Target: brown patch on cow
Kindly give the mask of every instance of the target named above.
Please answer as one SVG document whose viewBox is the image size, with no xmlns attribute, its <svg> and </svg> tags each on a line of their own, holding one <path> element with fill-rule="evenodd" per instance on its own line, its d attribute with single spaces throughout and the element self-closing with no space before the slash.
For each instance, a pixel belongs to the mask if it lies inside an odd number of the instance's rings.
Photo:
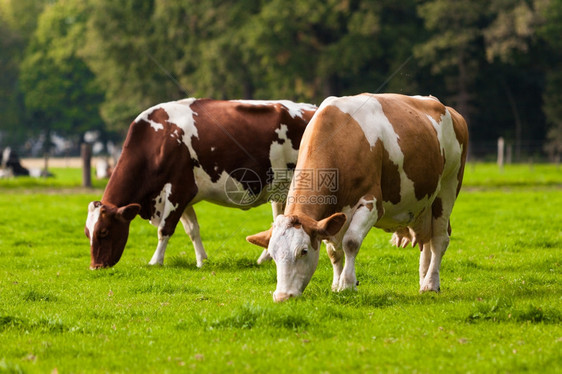
<svg viewBox="0 0 562 374">
<path fill-rule="evenodd" d="M 398 204 L 401 200 L 400 190 L 401 188 L 400 174 L 398 165 L 391 161 L 388 152 L 384 147 L 379 139 L 375 145 L 382 148 L 382 166 L 381 181 L 382 197 L 383 201 L 389 202 L 393 204 Z"/>
<path fill-rule="evenodd" d="M 151 112 L 148 116 L 148 120 L 164 125 L 162 126 L 166 125 L 167 121 L 168 121 L 169 117 L 168 113 L 166 112 L 164 108 L 157 108 Z"/>
<path fill-rule="evenodd" d="M 178 207 L 167 220 L 163 235 L 172 233 L 185 207 L 197 193 L 197 187 L 194 182 L 192 159 L 188 149 L 181 140 L 184 134 L 183 130 L 175 124 L 168 122 L 169 116 L 163 108 L 157 108 L 148 115 L 151 121 L 162 124 L 164 128 L 157 131 L 146 121 L 142 120 L 131 124 L 123 148 L 123 152 L 105 190 L 102 202 L 109 202 L 119 207 L 132 203 L 137 203 L 141 205 L 140 216 L 144 219 L 150 219 L 154 212 L 154 201 L 166 183 L 171 183 L 173 187 L 170 199 L 173 203 L 177 203 Z M 178 185 L 185 189 L 178 193 Z"/>
<path fill-rule="evenodd" d="M 337 199 L 336 204 L 287 204 L 286 215 L 298 206 L 299 212 L 318 220 L 329 216 L 333 213 L 340 211 L 346 206 L 353 206 L 358 202 L 356 195 L 363 196 L 370 194 L 375 195 L 372 190 L 374 185 L 378 185 L 380 193 L 380 151 L 381 147 L 375 149 L 371 148 L 359 124 L 348 114 L 343 112 L 335 106 L 327 106 L 316 114 L 314 122 L 310 123 L 303 136 L 296 169 L 301 170 L 309 170 L 330 169 L 338 171 L 338 186 L 337 191 L 333 191 L 325 184 L 312 189 L 295 189 L 296 194 L 305 196 L 312 195 L 318 195 L 327 196 L 336 195 Z M 375 171 L 366 176 L 365 170 Z"/>
<path fill-rule="evenodd" d="M 270 145 L 275 142 L 282 144 L 285 140 L 280 138 L 276 130 L 280 129 L 282 124 L 287 126 L 287 137 L 291 142 L 294 149 L 298 149 L 303 132 L 314 112 L 303 111 L 303 118 L 299 117 L 292 118 L 287 110 L 281 104 L 267 105 L 256 105 L 227 101 L 198 100 L 191 105 L 192 110 L 198 115 L 194 117 L 199 136 L 191 138 L 191 144 L 198 157 L 199 164 L 210 177 L 212 181 L 217 181 L 224 171 L 241 183 L 244 188 L 250 190 L 257 195 L 271 182 L 273 174 L 269 156 Z M 232 174 L 235 169 L 249 169 L 257 175 L 260 183 L 254 183 L 246 178 L 244 173 Z"/>
<path fill-rule="evenodd" d="M 403 169 L 409 179 L 414 182 L 415 195 L 418 200 L 429 197 L 436 191 L 444 166 L 440 145 L 436 135 L 436 131 L 427 115 L 439 121 L 445 112 L 445 107 L 436 100 L 421 100 L 409 97 L 393 95 L 377 95 L 376 99 L 381 103 L 384 113 L 392 125 L 399 138 L 398 142 L 404 156 L 404 162 Z"/>
<path fill-rule="evenodd" d="M 443 209 L 442 202 L 441 198 L 437 197 L 432 204 L 432 216 L 435 220 L 436 219 L 442 216 L 443 212 Z"/>
</svg>

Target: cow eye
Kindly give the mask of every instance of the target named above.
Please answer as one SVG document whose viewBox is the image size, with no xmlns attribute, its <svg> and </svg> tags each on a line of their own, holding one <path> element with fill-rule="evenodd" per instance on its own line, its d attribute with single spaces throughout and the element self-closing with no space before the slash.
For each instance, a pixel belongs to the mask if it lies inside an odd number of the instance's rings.
<svg viewBox="0 0 562 374">
<path fill-rule="evenodd" d="M 308 253 L 308 249 L 306 248 L 302 248 L 300 251 L 299 256 L 302 257 L 306 256 Z"/>
<path fill-rule="evenodd" d="M 107 229 L 101 229 L 99 234 L 100 238 L 104 238 L 108 236 L 109 233 Z"/>
</svg>

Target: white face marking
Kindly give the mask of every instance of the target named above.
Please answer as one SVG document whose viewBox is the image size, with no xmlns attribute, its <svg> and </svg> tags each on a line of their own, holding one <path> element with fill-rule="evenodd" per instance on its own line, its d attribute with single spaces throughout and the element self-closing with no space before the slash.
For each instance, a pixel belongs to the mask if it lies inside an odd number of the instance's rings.
<svg viewBox="0 0 562 374">
<path fill-rule="evenodd" d="M 164 184 L 164 186 L 160 194 L 154 199 L 155 203 L 155 211 L 153 215 L 150 220 L 151 224 L 157 227 L 163 227 L 167 218 L 171 213 L 177 209 L 178 204 L 173 204 L 169 199 L 170 194 L 171 196 L 172 190 L 171 192 L 172 187 L 171 183 Z"/>
<path fill-rule="evenodd" d="M 300 295 L 309 282 L 317 266 L 319 257 L 319 250 L 313 248 L 309 237 L 302 227 L 297 228 L 292 226 L 290 218 L 283 215 L 278 215 L 274 221 L 272 236 L 269 243 L 268 252 L 275 261 L 277 270 L 277 281 L 276 294 L 289 294 L 295 296 Z M 303 248 L 307 250 L 306 255 L 302 255 Z"/>
<path fill-rule="evenodd" d="M 314 105 L 306 103 L 297 103 L 287 100 L 262 100 L 264 101 L 256 100 L 233 100 L 233 102 L 238 102 L 250 105 L 271 105 L 280 104 L 284 106 L 288 111 L 292 118 L 294 118 L 297 116 L 302 118 L 303 111 L 314 111 L 318 108 Z"/>
<path fill-rule="evenodd" d="M 96 225 L 99 219 L 100 213 L 100 207 L 95 207 L 93 202 L 92 201 L 89 205 L 88 210 L 88 214 L 86 222 L 86 226 L 89 232 L 90 241 L 90 245 L 93 245 L 93 234 L 95 229 L 95 225 Z"/>
</svg>

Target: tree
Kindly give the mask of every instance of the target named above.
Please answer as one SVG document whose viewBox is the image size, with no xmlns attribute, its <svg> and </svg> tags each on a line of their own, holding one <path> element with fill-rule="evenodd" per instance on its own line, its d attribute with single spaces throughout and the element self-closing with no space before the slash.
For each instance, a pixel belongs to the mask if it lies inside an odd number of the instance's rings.
<svg viewBox="0 0 562 374">
<path fill-rule="evenodd" d="M 182 43 L 182 39 L 172 40 L 159 44 L 153 36 L 156 29 L 152 19 L 155 9 L 155 1 L 107 0 L 90 0 L 88 3 L 90 7 L 86 40 L 81 52 L 88 66 L 95 73 L 99 86 L 104 87 L 105 99 L 101 106 L 101 114 L 109 129 L 124 131 L 139 112 L 159 102 L 176 99 L 180 96 L 178 88 L 170 79 L 167 71 L 177 62 L 176 47 Z M 167 24 L 165 19 L 161 27 L 164 31 Z"/>
<path fill-rule="evenodd" d="M 521 158 L 523 138 L 532 139 L 538 136 L 542 138 L 545 132 L 536 124 L 545 122 L 541 119 L 537 120 L 537 116 L 527 109 L 531 105 L 528 92 L 538 92 L 533 96 L 540 99 L 540 93 L 543 89 L 542 80 L 544 73 L 544 67 L 541 48 L 538 44 L 537 31 L 544 22 L 544 12 L 550 0 L 516 1 L 495 0 L 490 3 L 490 12 L 492 19 L 488 26 L 483 31 L 485 43 L 486 56 L 488 63 L 500 65 L 503 71 L 498 77 L 503 95 L 508 103 L 514 125 L 515 151 L 516 160 Z M 540 101 L 533 104 L 540 107 Z M 532 77 L 535 79 L 525 79 L 525 77 Z"/>
<path fill-rule="evenodd" d="M 543 109 L 550 127 L 547 134 L 547 142 L 545 145 L 545 149 L 552 158 L 559 157 L 562 153 L 562 48 L 562 0 L 552 0 L 546 9 L 544 14 L 546 21 L 539 33 L 546 42 L 549 48 L 550 56 L 548 63 L 548 70 L 546 76 L 546 87 L 543 94 L 544 102 Z"/>
<path fill-rule="evenodd" d="M 104 126 L 99 115 L 99 105 L 102 99 L 102 92 L 95 82 L 93 74 L 78 55 L 78 50 L 82 47 L 87 9 L 80 0 L 62 0 L 47 7 L 40 17 L 37 28 L 32 37 L 21 66 L 20 79 L 30 126 L 45 136 L 45 153 L 48 154 L 50 149 L 50 135 L 54 132 L 67 136 L 82 136 L 87 130 L 99 130 Z"/>
<path fill-rule="evenodd" d="M 418 8 L 418 12 L 425 22 L 425 28 L 432 33 L 426 42 L 417 45 L 413 53 L 421 63 L 431 67 L 431 72 L 435 75 L 441 75 L 449 92 L 449 100 L 470 123 L 470 118 L 473 114 L 472 103 L 474 92 L 473 84 L 476 78 L 481 60 L 482 26 L 487 10 L 488 0 L 432 0 L 422 4 Z"/>
<path fill-rule="evenodd" d="M 254 94 L 254 86 L 257 82 L 255 76 L 256 69 L 251 52 L 246 48 L 243 27 L 259 9 L 260 0 L 230 0 L 176 1 L 157 1 L 152 19 L 154 26 L 152 41 L 158 60 L 166 62 L 166 66 L 178 81 L 183 93 L 192 96 L 220 98 L 252 98 Z"/>
<path fill-rule="evenodd" d="M 393 72 L 400 70 L 409 59 L 411 47 L 416 40 L 416 25 L 420 25 L 413 2 L 379 1 L 356 1 L 352 2 L 335 0 L 323 1 L 291 2 L 275 0 L 264 4 L 259 12 L 245 28 L 247 48 L 253 51 L 261 83 L 256 91 L 259 96 L 272 96 L 319 102 L 329 95 L 354 94 L 361 92 L 373 92 L 384 87 L 389 81 L 405 93 L 411 93 L 416 85 L 413 80 L 402 80 L 398 83 L 392 82 Z"/>
<path fill-rule="evenodd" d="M 0 113 L 2 113 L 2 121 L 0 121 L 0 144 L 15 146 L 23 144 L 29 134 L 25 126 L 23 126 L 25 109 L 19 83 L 19 70 L 25 47 L 36 26 L 38 18 L 44 7 L 46 0 L 0 0 L 0 72 Z"/>
</svg>

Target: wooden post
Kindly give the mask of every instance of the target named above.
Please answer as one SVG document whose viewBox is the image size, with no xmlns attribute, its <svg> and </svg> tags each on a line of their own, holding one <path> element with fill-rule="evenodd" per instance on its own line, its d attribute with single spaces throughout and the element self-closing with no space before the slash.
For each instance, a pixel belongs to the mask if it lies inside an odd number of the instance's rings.
<svg viewBox="0 0 562 374">
<path fill-rule="evenodd" d="M 504 138 L 499 136 L 497 144 L 498 149 L 497 158 L 497 163 L 501 172 L 503 170 L 504 162 L 504 151 L 505 145 Z"/>
<path fill-rule="evenodd" d="M 84 143 L 81 146 L 82 170 L 83 171 L 82 176 L 82 186 L 88 188 L 92 187 L 91 174 L 91 163 L 92 149 L 90 144 Z"/>
</svg>

